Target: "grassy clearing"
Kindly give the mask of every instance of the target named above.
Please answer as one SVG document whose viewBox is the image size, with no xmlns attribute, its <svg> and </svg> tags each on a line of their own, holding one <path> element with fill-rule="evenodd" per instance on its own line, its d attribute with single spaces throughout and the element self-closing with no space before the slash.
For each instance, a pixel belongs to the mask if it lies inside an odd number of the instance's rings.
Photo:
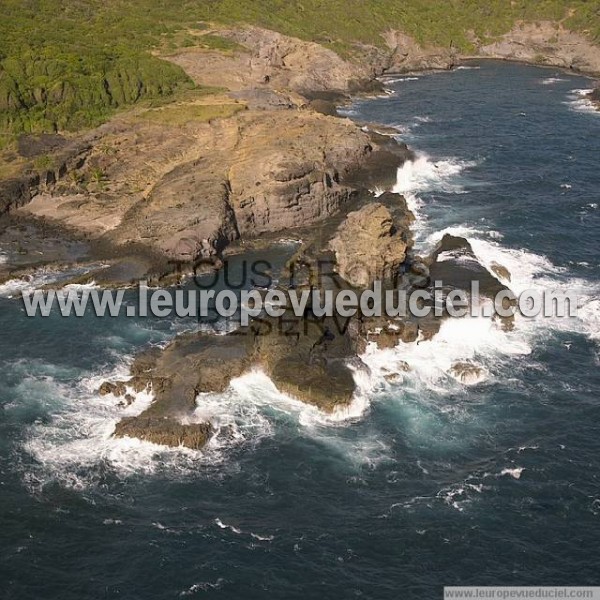
<svg viewBox="0 0 600 600">
<path fill-rule="evenodd" d="M 145 111 L 136 116 L 136 119 L 152 123 L 156 123 L 173 126 L 181 126 L 191 122 L 201 123 L 220 118 L 228 118 L 245 109 L 245 105 L 238 103 L 217 103 L 213 104 L 177 104 L 158 109 L 153 109 Z"/>
<path fill-rule="evenodd" d="M 165 35 L 162 40 L 158 50 L 162 54 L 168 54 L 181 49 L 190 48 L 198 48 L 208 50 L 215 50 L 229 54 L 237 50 L 241 50 L 244 48 L 233 41 L 213 33 L 206 33 L 196 28 L 192 28 Z"/>
</svg>

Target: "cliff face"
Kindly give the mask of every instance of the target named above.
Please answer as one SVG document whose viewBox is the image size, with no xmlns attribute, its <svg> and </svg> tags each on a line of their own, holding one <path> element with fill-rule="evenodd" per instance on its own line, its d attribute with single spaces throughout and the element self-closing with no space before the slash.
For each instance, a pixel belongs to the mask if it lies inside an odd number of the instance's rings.
<svg viewBox="0 0 600 600">
<path fill-rule="evenodd" d="M 555 66 L 572 69 L 586 73 L 595 74 L 600 73 L 600 47 L 596 46 L 584 35 L 567 30 L 562 25 L 546 21 L 537 23 L 521 23 L 494 43 L 486 44 L 475 39 L 479 54 L 485 57 L 499 58 Z"/>
<path fill-rule="evenodd" d="M 365 44 L 357 44 L 352 47 L 352 60 L 345 59 L 331 50 L 321 45 L 256 27 L 238 27 L 227 29 L 219 29 L 218 34 L 239 44 L 239 49 L 226 55 L 220 52 L 196 48 L 185 49 L 164 57 L 170 61 L 183 68 L 197 84 L 223 86 L 237 93 L 252 88 L 281 92 L 285 90 L 301 94 L 306 92 L 331 91 L 352 92 L 387 71 L 398 72 L 433 69 L 448 69 L 455 61 L 453 48 L 423 47 L 408 35 L 390 29 L 381 36 L 386 45 L 376 46 Z"/>
<path fill-rule="evenodd" d="M 250 123 L 244 130 L 242 138 L 236 148 L 228 175 L 231 187 L 231 200 L 240 233 L 247 236 L 315 223 L 336 213 L 353 195 L 353 189 L 339 182 L 341 177 L 354 167 L 358 167 L 372 151 L 368 135 L 348 121 L 314 114 L 292 113 L 277 113 Z"/>
<path fill-rule="evenodd" d="M 309 90 L 348 90 L 360 80 L 369 79 L 372 74 L 368 65 L 358 66 L 342 59 L 338 54 L 314 42 L 309 42 L 257 27 L 238 27 L 229 29 L 219 29 L 218 34 L 241 45 L 235 52 L 225 55 L 221 52 L 192 48 L 164 57 L 168 60 L 182 67 L 197 84 L 223 86 L 233 91 L 266 85 L 270 88 L 298 92 Z"/>
<path fill-rule="evenodd" d="M 364 206 L 358 211 L 350 213 L 329 244 L 335 253 L 338 270 L 341 276 L 353 286 L 367 288 L 376 280 L 391 279 L 405 261 L 408 244 L 409 234 L 399 223 L 395 223 L 389 210 L 381 204 L 375 203 Z"/>
<path fill-rule="evenodd" d="M 45 218 L 85 233 L 94 239 L 120 245 L 136 242 L 157 250 L 170 259 L 185 261 L 218 253 L 233 240 L 318 222 L 337 212 L 352 196 L 353 190 L 339 181 L 348 170 L 361 164 L 372 151 L 370 137 L 349 121 L 317 114 L 311 111 L 284 110 L 280 111 L 244 111 L 230 118 L 203 124 L 188 123 L 176 128 L 156 123 L 117 121 L 106 127 L 81 167 L 54 185 L 45 187 L 34 200 L 19 210 L 20 214 Z M 10 195 L 24 198 L 16 206 L 29 200 L 27 189 L 16 188 Z"/>
</svg>

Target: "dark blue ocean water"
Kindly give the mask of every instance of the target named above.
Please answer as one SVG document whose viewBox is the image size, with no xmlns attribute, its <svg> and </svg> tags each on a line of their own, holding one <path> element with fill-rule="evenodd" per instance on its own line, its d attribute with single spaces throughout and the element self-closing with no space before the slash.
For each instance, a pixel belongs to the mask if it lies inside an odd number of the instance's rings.
<svg viewBox="0 0 600 600">
<path fill-rule="evenodd" d="M 104 378 L 125 372 L 131 356 L 147 343 L 162 343 L 190 324 L 152 319 L 26 319 L 19 300 L 0 297 L 0 597 L 20 599 L 161 599 L 187 597 L 267 599 L 441 599 L 443 585 L 600 585 L 600 382 L 599 369 L 600 115 L 589 110 L 573 90 L 591 87 L 587 79 L 525 66 L 487 62 L 480 67 L 389 82 L 390 96 L 361 101 L 346 110 L 353 118 L 395 126 L 419 156 L 399 173 L 397 189 L 404 192 L 417 213 L 417 245 L 427 249 L 447 230 L 467 236 L 482 262 L 498 262 L 510 270 L 515 289 L 577 289 L 582 307 L 578 320 L 540 319 L 518 322 L 516 330 L 505 334 L 483 319 L 449 323 L 435 342 L 367 356 L 373 377 L 364 382 L 361 417 L 332 424 L 309 409 L 281 397 L 260 373 L 241 378 L 230 393 L 199 398 L 200 410 L 218 425 L 230 425 L 235 436 L 216 441 L 204 454 L 161 449 L 139 442 L 113 441 L 109 434 L 122 412 L 113 399 L 95 394 Z M 474 359 L 488 371 L 486 382 L 465 388 L 446 374 L 453 360 Z M 392 387 L 377 376 L 402 359 L 413 369 Z"/>
</svg>

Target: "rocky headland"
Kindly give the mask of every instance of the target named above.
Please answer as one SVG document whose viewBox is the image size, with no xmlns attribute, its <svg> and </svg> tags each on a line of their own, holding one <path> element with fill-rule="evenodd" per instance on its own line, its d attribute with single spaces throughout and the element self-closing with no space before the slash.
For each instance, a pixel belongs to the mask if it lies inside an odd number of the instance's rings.
<svg viewBox="0 0 600 600">
<path fill-rule="evenodd" d="M 232 380 L 253 369 L 260 369 L 269 376 L 279 391 L 317 408 L 327 414 L 347 415 L 358 391 L 355 374 L 369 369 L 360 358 L 370 343 L 382 349 L 429 340 L 436 334 L 447 314 L 417 318 L 409 316 L 367 316 L 361 312 L 349 318 L 318 316 L 309 300 L 301 317 L 289 309 L 279 318 L 262 315 L 225 336 L 202 331 L 179 336 L 163 350 L 152 348 L 137 357 L 132 367 L 130 380 L 104 383 L 100 391 L 126 398 L 137 391 L 152 392 L 155 399 L 151 406 L 138 416 L 125 418 L 116 426 L 115 435 L 133 437 L 168 445 L 201 449 L 213 436 L 228 435 L 208 420 L 196 416 L 196 409 L 202 409 L 202 393 L 224 393 Z M 294 274 L 293 281 L 283 276 L 279 289 L 312 290 L 316 285 L 317 262 L 329 259 L 336 267 L 327 278 L 319 280 L 320 289 L 332 289 L 335 297 L 346 289 L 367 290 L 375 280 L 382 281 L 386 289 L 428 289 L 432 294 L 433 278 L 443 277 L 447 291 L 460 289 L 469 295 L 472 280 L 478 280 L 483 298 L 491 298 L 506 286 L 477 262 L 467 240 L 446 235 L 431 256 L 423 258 L 411 254 L 410 215 L 401 196 L 390 193 L 386 201 L 397 205 L 390 208 L 378 202 L 368 204 L 347 216 L 328 243 L 300 249 L 287 266 Z M 484 380 L 484 369 L 473 363 L 456 363 L 448 374 L 467 386 Z M 330 248 L 344 258 L 341 262 L 331 256 Z M 399 282 L 400 268 L 405 272 Z"/>
<path fill-rule="evenodd" d="M 213 259 L 218 267 L 227 252 L 242 252 L 251 245 L 267 246 L 284 232 L 303 242 L 280 278 L 281 289 L 312 290 L 315 264 L 325 259 L 333 265 L 333 275 L 322 284 L 338 294 L 348 289 L 366 290 L 378 279 L 389 289 L 432 289 L 433 281 L 444 280 L 445 290 L 461 289 L 469 294 L 471 281 L 479 280 L 482 296 L 490 298 L 510 284 L 510 273 L 500 264 L 489 271 L 479 263 L 466 239 L 446 236 L 429 256 L 417 256 L 412 249 L 411 224 L 414 218 L 402 196 L 391 192 L 399 165 L 413 157 L 410 150 L 374 124 L 362 126 L 338 116 L 335 108 L 352 94 L 380 93 L 380 74 L 450 68 L 461 59 L 452 48 L 423 47 L 404 34 L 392 31 L 385 33 L 385 47 L 361 46 L 351 61 L 318 44 L 249 26 L 221 29 L 217 33 L 237 46 L 226 52 L 197 47 L 181 49 L 162 57 L 182 67 L 197 84 L 219 88 L 210 93 L 191 93 L 164 107 L 137 107 L 82 135 L 23 135 L 17 148 L 5 155 L 10 173 L 0 183 L 1 241 L 14 258 L 0 269 L 0 281 L 29 275 L 41 266 L 59 269 L 76 264 L 83 272 L 60 284 L 93 281 L 104 287 L 126 285 L 144 278 L 165 285 L 190 272 L 198 259 Z M 330 414 L 347 410 L 357 393 L 355 374 L 367 368 L 360 357 L 371 342 L 383 349 L 432 339 L 445 317 L 386 317 L 318 318 L 309 303 L 301 317 L 288 310 L 282 319 L 261 316 L 225 336 L 203 332 L 180 335 L 165 348 L 145 350 L 133 361 L 130 380 L 104 383 L 99 393 L 115 395 L 126 405 L 141 391 L 152 392 L 155 401 L 140 415 L 122 419 L 114 434 L 168 445 L 200 449 L 215 435 L 224 435 L 210 421 L 194 416 L 203 393 L 223 393 L 233 379 L 256 367 L 264 371 L 280 391 Z M 590 72 L 600 72 L 600 51 L 582 37 L 544 24 L 537 26 L 522 25 L 493 45 L 474 39 L 479 55 L 549 64 Z M 475 384 L 485 376 L 478 364 L 456 363 L 449 374 L 463 384 Z M 370 189 L 389 190 L 376 198 Z"/>
<path fill-rule="evenodd" d="M 591 75 L 600 75 L 600 48 L 588 36 L 568 30 L 561 22 L 540 21 L 536 23 L 518 22 L 512 30 L 491 43 L 473 36 L 473 41 L 477 51 L 477 56 L 502 59 L 563 68 Z"/>
</svg>

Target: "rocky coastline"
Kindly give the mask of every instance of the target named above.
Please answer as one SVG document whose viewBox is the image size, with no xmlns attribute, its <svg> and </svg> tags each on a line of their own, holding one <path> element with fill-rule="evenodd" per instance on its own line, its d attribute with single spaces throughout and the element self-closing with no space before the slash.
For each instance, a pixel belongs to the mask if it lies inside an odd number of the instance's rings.
<svg viewBox="0 0 600 600">
<path fill-rule="evenodd" d="M 403 290 L 431 289 L 433 280 L 442 279 L 448 288 L 468 291 L 467 282 L 478 280 L 483 295 L 490 298 L 510 284 L 510 274 L 499 264 L 492 274 L 478 262 L 467 240 L 446 236 L 428 257 L 413 252 L 411 226 L 414 218 L 402 196 L 391 192 L 399 165 L 413 157 L 411 150 L 373 124 L 361 126 L 338 116 L 335 107 L 354 94 L 381 93 L 377 77 L 385 73 L 451 68 L 461 59 L 450 49 L 423 48 L 397 31 L 386 34 L 387 51 L 366 48 L 357 63 L 349 63 L 325 47 L 254 27 L 218 31 L 243 49 L 234 53 L 188 49 L 164 58 L 182 66 L 195 82 L 227 89 L 206 97 L 192 97 L 164 107 L 135 109 L 84 135 L 68 137 L 59 135 L 23 136 L 12 160 L 22 167 L 19 173 L 0 182 L 0 219 L 4 229 L 0 242 L 21 259 L 0 267 L 0 280 L 30 276 L 40 267 L 61 269 L 76 265 L 84 271 L 59 284 L 93 282 L 102 287 L 125 286 L 141 279 L 168 286 L 189 273 L 198 260 L 212 259 L 218 268 L 228 252 L 243 252 L 250 244 L 267 247 L 281 234 L 291 232 L 303 241 L 278 285 L 311 290 L 314 265 L 325 259 L 333 265 L 333 276 L 323 283 L 337 294 L 347 289 L 367 290 L 377 278 L 393 289 L 401 272 Z M 232 380 L 255 368 L 265 371 L 279 390 L 328 414 L 346 411 L 357 395 L 356 372 L 367 369 L 360 357 L 370 343 L 385 348 L 431 340 L 445 318 L 374 318 L 361 315 L 342 321 L 315 317 L 309 304 L 303 318 L 288 312 L 279 320 L 263 316 L 225 336 L 202 332 L 177 336 L 166 348 L 143 351 L 134 361 L 128 381 L 108 381 L 98 390 L 130 405 L 138 392 L 152 392 L 155 401 L 141 415 L 121 419 L 113 435 L 133 437 L 160 444 L 200 449 L 215 435 L 228 435 L 209 421 L 194 417 L 201 393 L 224 393 Z M 520 32 L 500 45 L 481 47 L 481 55 L 521 60 L 534 60 L 520 50 Z M 585 61 L 550 53 L 548 64 L 600 72 L 600 58 L 588 53 Z M 482 374 L 477 364 L 457 363 L 450 374 L 463 384 L 478 383 Z M 376 198 L 370 189 L 388 190 Z M 544 29 L 533 45 L 544 43 Z M 58 240 L 52 252 L 47 240 Z"/>
</svg>

